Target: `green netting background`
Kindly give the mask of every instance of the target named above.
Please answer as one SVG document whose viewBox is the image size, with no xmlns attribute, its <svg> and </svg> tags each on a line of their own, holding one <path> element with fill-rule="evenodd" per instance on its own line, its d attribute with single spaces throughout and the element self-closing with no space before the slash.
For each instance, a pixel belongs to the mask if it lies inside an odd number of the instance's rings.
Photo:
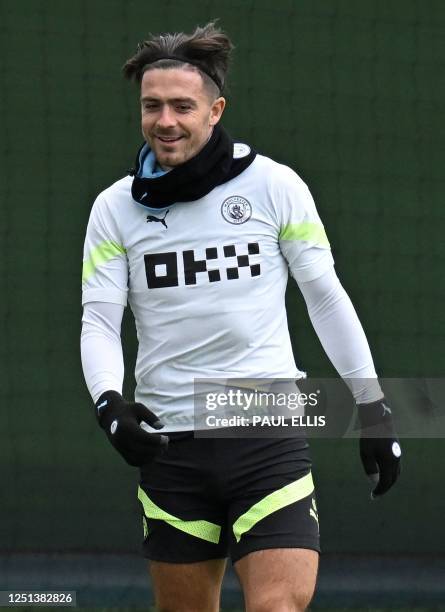
<svg viewBox="0 0 445 612">
<path fill-rule="evenodd" d="M 120 77 L 120 66 L 150 31 L 188 30 L 217 16 L 237 46 L 225 122 L 232 134 L 253 144 L 261 152 L 292 166 L 309 183 L 328 231 L 340 277 L 351 296 L 367 332 L 381 376 L 443 376 L 445 326 L 443 269 L 445 261 L 444 221 L 445 75 L 445 4 L 440 0 L 229 0 L 216 2 L 203 0 L 0 0 L 0 196 L 1 200 L 0 401 L 0 550 L 134 550 L 139 544 L 140 525 L 135 497 L 136 473 L 124 465 L 96 427 L 79 365 L 80 279 L 83 238 L 90 207 L 96 194 L 126 172 L 140 143 L 137 92 Z M 445 475 L 441 441 L 405 441 L 404 476 L 399 485 L 380 505 L 370 505 L 354 442 L 321 442 L 313 443 L 325 551 L 440 552 L 445 539 L 444 502 L 436 490 Z M 299 360 L 312 375 L 329 375 L 333 372 L 311 328 L 300 297 L 292 286 L 288 294 L 291 331 Z M 135 339 L 129 318 L 125 332 L 128 364 L 134 360 Z M 126 387 L 132 389 L 131 366 Z"/>
</svg>

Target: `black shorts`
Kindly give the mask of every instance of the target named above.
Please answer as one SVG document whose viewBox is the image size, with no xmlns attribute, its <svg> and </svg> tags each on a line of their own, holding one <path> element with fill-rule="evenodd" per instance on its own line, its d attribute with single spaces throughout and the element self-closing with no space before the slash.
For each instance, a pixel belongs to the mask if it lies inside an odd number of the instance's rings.
<svg viewBox="0 0 445 612">
<path fill-rule="evenodd" d="M 192 432 L 170 435 L 170 443 L 167 451 L 141 470 L 141 478 L 138 496 L 143 508 L 144 538 L 144 556 L 152 560 L 176 563 L 187 563 L 228 557 L 234 562 L 252 551 L 275 548 L 306 548 L 319 551 L 318 519 L 312 480 L 307 441 L 298 438 L 274 439 L 248 438 L 211 439 L 195 438 Z"/>
</svg>

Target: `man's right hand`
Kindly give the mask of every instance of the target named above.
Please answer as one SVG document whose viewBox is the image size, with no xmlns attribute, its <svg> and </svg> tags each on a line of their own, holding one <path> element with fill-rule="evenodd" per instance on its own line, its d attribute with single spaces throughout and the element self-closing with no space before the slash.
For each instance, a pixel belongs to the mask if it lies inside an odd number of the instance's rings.
<svg viewBox="0 0 445 612">
<path fill-rule="evenodd" d="M 96 414 L 100 425 L 104 430 L 110 442 L 130 466 L 141 466 L 149 463 L 168 446 L 168 437 L 164 435 L 151 433 L 142 428 L 141 424 L 146 423 L 151 427 L 157 430 L 162 429 L 164 425 L 147 407 L 140 403 L 128 402 L 117 391 L 105 391 L 96 402 Z"/>
</svg>

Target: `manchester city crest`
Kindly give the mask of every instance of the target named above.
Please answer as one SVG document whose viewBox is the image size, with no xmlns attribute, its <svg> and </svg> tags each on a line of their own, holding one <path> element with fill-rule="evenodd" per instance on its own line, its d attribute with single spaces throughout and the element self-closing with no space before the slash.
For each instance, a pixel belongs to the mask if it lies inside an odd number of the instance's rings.
<svg viewBox="0 0 445 612">
<path fill-rule="evenodd" d="M 226 221 L 232 224 L 241 224 L 246 222 L 250 219 L 252 212 L 252 207 L 248 200 L 244 197 L 235 195 L 228 198 L 222 203 L 221 210 L 221 214 Z"/>
</svg>

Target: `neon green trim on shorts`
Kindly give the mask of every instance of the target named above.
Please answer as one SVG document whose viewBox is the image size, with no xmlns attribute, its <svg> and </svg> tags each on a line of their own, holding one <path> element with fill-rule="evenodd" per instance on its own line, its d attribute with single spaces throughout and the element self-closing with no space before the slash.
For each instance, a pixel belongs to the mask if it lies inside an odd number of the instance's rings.
<svg viewBox="0 0 445 612">
<path fill-rule="evenodd" d="M 163 510 L 152 501 L 143 490 L 139 486 L 138 491 L 138 498 L 141 502 L 143 507 L 145 516 L 150 519 L 155 519 L 164 521 L 173 527 L 198 538 L 217 544 L 220 538 L 221 527 L 218 525 L 205 520 L 183 520 Z"/>
<path fill-rule="evenodd" d="M 86 282 L 94 273 L 96 271 L 97 267 L 105 263 L 118 256 L 126 253 L 126 249 L 121 245 L 113 241 L 104 241 L 94 248 L 92 250 L 88 258 L 83 263 L 82 278 L 82 282 Z"/>
<path fill-rule="evenodd" d="M 311 472 L 298 480 L 287 485 L 271 493 L 255 504 L 245 513 L 238 518 L 233 525 L 233 532 L 237 542 L 239 542 L 242 535 L 248 531 L 261 520 L 273 513 L 308 496 L 313 492 L 314 488 Z"/>
<path fill-rule="evenodd" d="M 309 242 L 321 247 L 330 247 L 330 245 L 323 225 L 309 222 L 303 222 L 296 224 L 288 224 L 283 227 L 280 232 L 279 237 L 280 240 L 305 241 Z"/>
</svg>

